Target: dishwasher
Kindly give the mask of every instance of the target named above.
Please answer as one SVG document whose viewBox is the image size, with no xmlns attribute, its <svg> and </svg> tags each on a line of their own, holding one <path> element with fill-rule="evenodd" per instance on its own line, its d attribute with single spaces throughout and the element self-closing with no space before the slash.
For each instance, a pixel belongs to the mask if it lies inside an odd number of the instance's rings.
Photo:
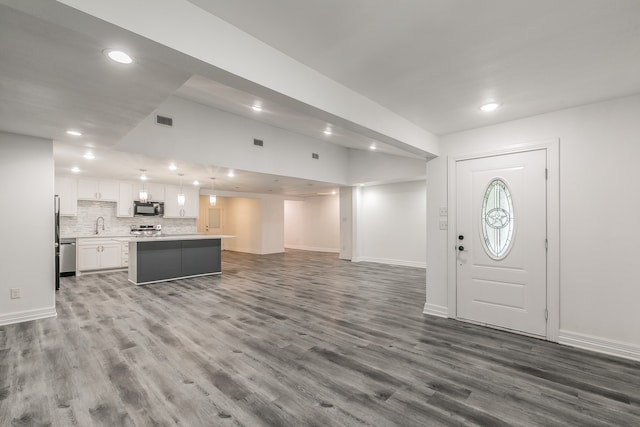
<svg viewBox="0 0 640 427">
<path fill-rule="evenodd" d="M 60 241 L 60 276 L 71 276 L 75 275 L 76 271 L 76 238 L 62 238 Z"/>
</svg>

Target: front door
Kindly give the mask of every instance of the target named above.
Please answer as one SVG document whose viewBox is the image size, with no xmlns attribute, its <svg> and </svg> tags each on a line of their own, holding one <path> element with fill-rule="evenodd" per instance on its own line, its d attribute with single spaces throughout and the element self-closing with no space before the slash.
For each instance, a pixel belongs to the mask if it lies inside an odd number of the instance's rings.
<svg viewBox="0 0 640 427">
<path fill-rule="evenodd" d="M 546 336 L 546 303 L 547 299 L 546 272 L 547 187 L 546 174 L 546 149 L 456 161 L 457 189 L 456 193 L 457 311 L 458 318 L 542 337 Z"/>
</svg>

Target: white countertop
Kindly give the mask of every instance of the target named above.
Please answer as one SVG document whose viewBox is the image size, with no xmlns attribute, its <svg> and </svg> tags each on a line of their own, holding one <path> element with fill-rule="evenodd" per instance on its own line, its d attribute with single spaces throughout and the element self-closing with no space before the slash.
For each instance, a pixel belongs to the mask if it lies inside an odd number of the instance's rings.
<svg viewBox="0 0 640 427">
<path fill-rule="evenodd" d="M 237 237 L 232 235 L 219 235 L 197 234 L 178 234 L 174 235 L 152 236 L 134 237 L 120 238 L 119 241 L 126 241 L 134 243 L 140 242 L 166 240 L 208 240 L 215 239 L 232 238 Z M 118 240 L 117 238 L 113 240 Z"/>
<path fill-rule="evenodd" d="M 123 235 L 102 235 L 80 236 L 74 237 L 77 239 L 101 239 L 112 240 L 120 242 L 156 241 L 157 240 L 192 240 L 213 239 L 232 238 L 237 237 L 232 235 L 212 235 L 197 233 L 192 234 L 171 234 L 159 236 L 145 236 Z M 62 238 L 68 238 L 67 236 Z"/>
</svg>

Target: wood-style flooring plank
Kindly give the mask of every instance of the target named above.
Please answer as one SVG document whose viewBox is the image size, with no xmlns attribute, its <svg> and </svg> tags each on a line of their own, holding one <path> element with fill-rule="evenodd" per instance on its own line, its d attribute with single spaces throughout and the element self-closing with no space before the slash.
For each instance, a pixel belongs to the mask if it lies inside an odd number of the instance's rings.
<svg viewBox="0 0 640 427">
<path fill-rule="evenodd" d="M 141 286 L 128 284 L 125 272 L 63 278 L 57 297 L 58 318 L 0 327 L 0 426 L 25 426 L 466 426 L 475 425 L 498 426 L 629 426 L 640 425 L 640 363 L 602 355 L 461 322 L 424 315 L 425 269 L 341 261 L 333 254 L 289 250 L 285 253 L 261 256 L 223 251 L 223 274 Z"/>
</svg>

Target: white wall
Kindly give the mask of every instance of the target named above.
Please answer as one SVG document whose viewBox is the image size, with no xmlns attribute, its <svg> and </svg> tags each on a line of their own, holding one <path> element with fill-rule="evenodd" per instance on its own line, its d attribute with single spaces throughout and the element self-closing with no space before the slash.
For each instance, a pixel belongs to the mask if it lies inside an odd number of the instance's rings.
<svg viewBox="0 0 640 427">
<path fill-rule="evenodd" d="M 427 163 L 427 177 L 429 201 L 427 219 L 428 246 L 427 271 L 427 305 L 447 307 L 447 248 L 446 233 L 438 229 L 438 207 L 447 205 L 447 156 L 488 151 L 524 142 L 560 138 L 560 342 L 640 359 L 640 272 L 637 261 L 640 257 L 640 229 L 638 223 L 640 208 L 640 169 L 637 164 L 640 154 L 640 95 L 541 115 L 494 126 L 449 135 L 442 138 L 443 156 Z"/>
<path fill-rule="evenodd" d="M 422 179 L 425 177 L 425 166 L 426 160 L 422 159 L 396 156 L 374 151 L 367 151 L 350 149 L 348 153 L 349 157 L 349 163 L 348 180 L 350 184 L 355 185 L 363 183 L 378 184 L 396 182 L 404 182 Z"/>
<path fill-rule="evenodd" d="M 353 218 L 354 212 L 353 208 L 354 202 L 354 195 L 355 191 L 353 187 L 340 187 L 339 194 L 339 203 L 340 223 L 339 227 L 340 239 L 340 252 L 339 259 L 352 260 L 353 252 L 353 243 L 354 223 Z"/>
<path fill-rule="evenodd" d="M 335 195 L 307 197 L 302 200 L 285 200 L 284 225 L 285 247 L 290 248 L 326 252 L 340 252 L 340 209 L 339 196 Z"/>
<path fill-rule="evenodd" d="M 232 239 L 227 239 L 227 249 L 241 252 L 254 253 L 261 253 L 261 224 L 260 199 L 240 198 L 228 198 L 226 201 L 226 216 L 225 218 L 226 228 L 225 232 L 236 237 Z"/>
<path fill-rule="evenodd" d="M 284 251 L 284 204 L 283 199 L 267 197 L 263 199 L 255 198 L 246 198 L 226 197 L 225 202 L 225 234 L 235 235 L 237 237 L 225 240 L 225 249 L 241 252 L 260 254 L 280 253 Z"/>
<path fill-rule="evenodd" d="M 31 137 L 0 132 L 0 192 L 3 202 L 0 211 L 0 234 L 2 241 L 0 248 L 0 325 L 55 316 L 54 245 L 54 170 L 52 141 Z M 10 299 L 10 288 L 19 288 L 22 295 L 20 299 Z"/>
<path fill-rule="evenodd" d="M 292 132 L 199 104 L 172 95 L 157 110 L 143 121 L 116 146 L 117 150 L 136 152 L 152 156 L 183 160 L 199 164 L 213 164 L 228 168 L 239 169 L 271 174 L 338 183 L 346 183 L 347 179 L 348 149 L 340 146 Z M 174 127 L 161 126 L 155 123 L 155 113 L 174 118 Z M 264 144 L 263 148 L 253 145 L 253 138 L 263 139 Z M 312 159 L 312 152 L 320 155 L 319 160 Z"/>
<path fill-rule="evenodd" d="M 284 199 L 265 198 L 261 200 L 261 221 L 262 231 L 261 235 L 262 239 L 261 246 L 262 254 L 280 253 L 284 252 Z"/>
<path fill-rule="evenodd" d="M 355 227 L 356 231 L 355 253 L 352 261 L 366 261 L 420 267 L 425 267 L 426 251 L 426 185 L 424 180 L 377 186 L 358 187 L 355 192 L 357 200 Z"/>
</svg>

